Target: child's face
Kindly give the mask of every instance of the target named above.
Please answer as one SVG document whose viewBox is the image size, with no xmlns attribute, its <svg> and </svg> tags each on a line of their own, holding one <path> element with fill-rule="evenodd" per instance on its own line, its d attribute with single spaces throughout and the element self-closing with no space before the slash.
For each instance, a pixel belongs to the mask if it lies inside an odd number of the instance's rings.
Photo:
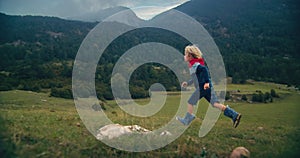
<svg viewBox="0 0 300 158">
<path fill-rule="evenodd" d="M 191 59 L 192 61 L 192 56 L 190 54 L 186 53 L 185 52 L 184 61 L 189 62 Z"/>
</svg>

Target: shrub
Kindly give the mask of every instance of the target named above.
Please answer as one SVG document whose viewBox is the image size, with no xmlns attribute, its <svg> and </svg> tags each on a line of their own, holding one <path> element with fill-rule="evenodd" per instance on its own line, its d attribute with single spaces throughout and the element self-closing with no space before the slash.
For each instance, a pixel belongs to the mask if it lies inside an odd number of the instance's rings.
<svg viewBox="0 0 300 158">
<path fill-rule="evenodd" d="M 231 99 L 230 92 L 227 91 L 225 96 L 225 100 L 227 100 Z"/>
<path fill-rule="evenodd" d="M 33 82 L 35 83 L 31 82 L 27 81 L 29 82 L 24 82 L 23 85 L 22 85 L 18 88 L 22 90 L 29 91 L 40 92 L 41 90 L 41 86 L 35 82 Z"/>
<path fill-rule="evenodd" d="M 252 96 L 252 101 L 255 102 L 265 102 L 263 103 L 273 102 L 273 98 L 269 92 L 263 93 L 260 91 L 257 92 L 259 93 L 254 93 Z"/>
<path fill-rule="evenodd" d="M 258 92 L 260 93 L 254 93 L 252 96 L 252 101 L 255 102 L 264 102 L 264 97 L 262 92 Z"/>
<path fill-rule="evenodd" d="M 270 102 L 272 102 L 272 100 L 273 102 L 272 97 L 269 92 L 266 92 L 264 95 L 264 101 L 265 103 Z"/>
<path fill-rule="evenodd" d="M 247 101 L 247 96 L 246 95 L 242 95 L 242 98 L 241 99 L 245 101 Z"/>
<path fill-rule="evenodd" d="M 271 89 L 270 93 L 272 97 L 279 98 L 279 96 L 274 89 Z"/>
<path fill-rule="evenodd" d="M 136 87 L 133 86 L 131 87 L 130 88 L 131 97 L 134 99 L 143 98 L 149 97 L 149 95 L 148 91 L 145 90 L 141 87 Z"/>
<path fill-rule="evenodd" d="M 52 88 L 51 91 L 50 96 L 57 97 L 61 98 L 72 99 L 73 97 L 71 89 L 65 88 Z"/>
<path fill-rule="evenodd" d="M 8 91 L 13 89 L 11 85 L 6 83 L 2 84 L 4 85 L 0 85 L 0 91 Z"/>
</svg>

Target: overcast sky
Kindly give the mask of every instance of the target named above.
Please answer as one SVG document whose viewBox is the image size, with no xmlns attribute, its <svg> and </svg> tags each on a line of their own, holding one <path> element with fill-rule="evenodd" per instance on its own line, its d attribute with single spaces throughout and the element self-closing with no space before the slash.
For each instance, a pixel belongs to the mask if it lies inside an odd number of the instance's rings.
<svg viewBox="0 0 300 158">
<path fill-rule="evenodd" d="M 122 6 L 127 7 L 133 9 L 136 14 L 140 17 L 144 19 L 148 19 L 160 13 L 175 7 L 190 0 L 0 0 L 0 12 L 11 15 L 36 15 L 51 16 L 55 16 L 63 18 L 72 17 L 88 13 L 92 13 L 102 9 L 110 8 L 111 7 Z"/>
</svg>

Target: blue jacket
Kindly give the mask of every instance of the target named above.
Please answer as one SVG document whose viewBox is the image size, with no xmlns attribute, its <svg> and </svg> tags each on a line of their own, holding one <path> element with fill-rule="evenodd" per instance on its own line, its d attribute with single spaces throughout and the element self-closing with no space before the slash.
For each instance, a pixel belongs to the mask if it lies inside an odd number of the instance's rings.
<svg viewBox="0 0 300 158">
<path fill-rule="evenodd" d="M 201 65 L 201 64 L 197 62 L 189 68 L 190 74 L 192 79 L 188 81 L 188 85 L 191 85 L 193 82 L 196 89 L 204 90 L 204 87 L 203 87 L 205 83 L 209 83 L 211 88 L 212 85 L 211 84 L 209 72 L 206 66 Z"/>
</svg>

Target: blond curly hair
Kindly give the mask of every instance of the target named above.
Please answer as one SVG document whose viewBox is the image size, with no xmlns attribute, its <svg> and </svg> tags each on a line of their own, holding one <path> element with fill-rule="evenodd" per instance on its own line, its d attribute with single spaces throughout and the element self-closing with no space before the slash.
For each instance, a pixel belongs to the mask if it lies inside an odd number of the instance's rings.
<svg viewBox="0 0 300 158">
<path fill-rule="evenodd" d="M 188 45 L 190 46 L 186 46 L 185 49 L 185 53 L 186 55 L 190 55 L 194 58 L 198 58 L 196 59 L 202 58 L 202 54 L 203 55 L 199 48 L 195 45 Z"/>
</svg>

